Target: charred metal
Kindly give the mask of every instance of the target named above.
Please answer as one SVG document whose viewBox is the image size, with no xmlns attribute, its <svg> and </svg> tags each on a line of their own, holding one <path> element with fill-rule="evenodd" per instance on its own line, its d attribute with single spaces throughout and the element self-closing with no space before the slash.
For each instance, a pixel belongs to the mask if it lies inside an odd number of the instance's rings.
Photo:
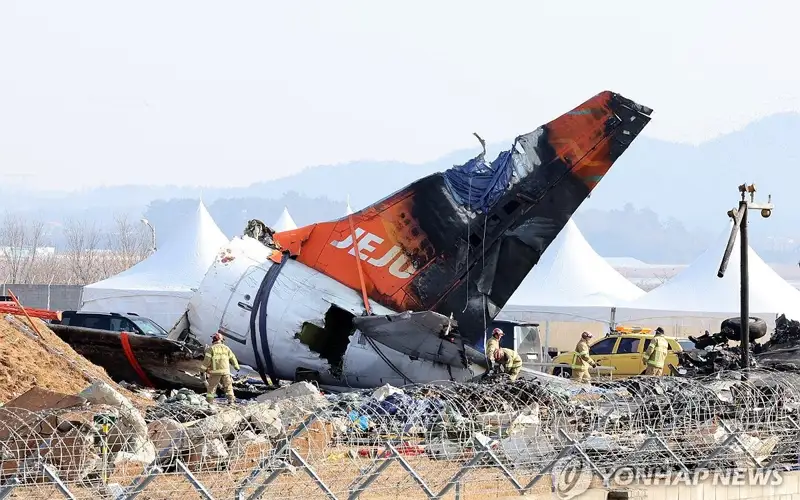
<svg viewBox="0 0 800 500">
<path fill-rule="evenodd" d="M 354 315 L 334 304 L 327 311 L 324 317 L 322 327 L 309 321 L 304 322 L 300 330 L 295 337 L 299 341 L 321 357 L 327 360 L 330 366 L 330 373 L 339 379 L 342 375 L 344 355 L 356 328 L 353 323 Z"/>
<path fill-rule="evenodd" d="M 681 369 L 677 369 L 677 374 L 687 376 L 697 376 L 710 375 L 725 371 L 733 371 L 742 369 L 741 346 L 730 346 L 729 341 L 739 342 L 743 331 L 739 318 L 731 318 L 722 322 L 719 332 L 711 334 L 707 330 L 703 336 L 689 338 L 695 345 L 695 349 L 677 353 Z M 782 314 L 776 321 L 775 331 L 767 342 L 761 343 L 757 341 L 767 334 L 767 326 L 763 319 L 751 317 L 749 324 L 749 349 L 748 368 L 766 368 L 779 371 L 798 371 L 800 366 L 797 361 L 800 350 L 800 322 L 788 319 Z"/>
<path fill-rule="evenodd" d="M 169 340 L 164 338 L 139 335 L 129 335 L 128 340 L 135 360 L 153 384 L 161 388 L 181 388 L 186 387 L 199 390 L 204 390 L 203 381 L 194 374 L 198 373 L 202 362 L 204 351 L 202 346 Z M 113 331 L 97 330 L 57 324 L 50 324 L 51 330 L 74 349 L 78 353 L 93 363 L 105 368 L 110 377 L 118 381 L 141 381 L 139 376 L 123 346 L 120 333 Z"/>
<path fill-rule="evenodd" d="M 473 344 L 482 339 L 485 323 L 495 317 L 562 228 L 592 190 L 587 181 L 574 173 L 574 169 L 589 155 L 589 161 L 601 161 L 605 165 L 600 177 L 626 149 L 649 121 L 650 110 L 614 93 L 604 104 L 610 109 L 596 111 L 595 116 L 607 116 L 606 122 L 592 139 L 598 148 L 601 143 L 608 149 L 602 154 L 589 150 L 574 158 L 559 155 L 553 145 L 558 142 L 548 124 L 516 139 L 510 150 L 500 154 L 494 162 L 487 164 L 480 155 L 464 165 L 426 177 L 412 184 L 408 190 L 414 194 L 411 217 L 438 253 L 412 280 L 410 287 L 422 310 L 429 309 L 447 315 L 452 313 L 461 325 L 461 332 Z M 485 193 L 477 196 L 469 182 L 477 178 L 484 182 Z"/>
</svg>

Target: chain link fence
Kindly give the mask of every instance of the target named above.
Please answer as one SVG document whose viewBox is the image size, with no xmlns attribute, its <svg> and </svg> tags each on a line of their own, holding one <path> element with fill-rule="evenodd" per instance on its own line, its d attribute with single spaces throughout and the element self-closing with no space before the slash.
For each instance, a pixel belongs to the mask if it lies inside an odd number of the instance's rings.
<svg viewBox="0 0 800 500">
<path fill-rule="evenodd" d="M 334 499 L 377 498 L 486 498 L 555 491 L 565 498 L 580 476 L 597 487 L 609 486 L 609 476 L 622 465 L 690 471 L 741 468 L 787 470 L 797 466 L 800 441 L 800 375 L 753 370 L 745 382 L 737 372 L 706 379 L 636 377 L 581 387 L 569 381 L 520 380 L 477 384 L 440 383 L 329 395 L 308 390 L 295 397 L 233 406 L 196 404 L 201 395 L 139 409 L 110 397 L 58 402 L 59 409 L 32 411 L 8 406 L 0 409 L 0 498 L 231 498 Z M 98 382 L 96 390 L 108 395 L 111 389 Z"/>
</svg>

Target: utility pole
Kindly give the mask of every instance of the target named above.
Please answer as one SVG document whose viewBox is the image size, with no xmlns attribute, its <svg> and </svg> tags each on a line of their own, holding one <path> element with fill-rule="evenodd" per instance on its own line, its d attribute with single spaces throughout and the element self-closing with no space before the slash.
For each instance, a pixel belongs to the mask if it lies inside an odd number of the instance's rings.
<svg viewBox="0 0 800 500">
<path fill-rule="evenodd" d="M 747 380 L 747 371 L 749 367 L 750 328 L 749 307 L 748 224 L 747 216 L 749 210 L 759 210 L 763 219 L 771 216 L 774 207 L 771 201 L 771 195 L 769 195 L 767 203 L 755 203 L 756 188 L 754 184 L 743 184 L 738 187 L 741 197 L 738 208 L 728 211 L 728 216 L 732 218 L 734 223 L 718 273 L 718 277 L 723 278 L 732 252 L 737 230 L 740 234 L 740 291 L 741 363 L 743 370 L 743 380 Z M 746 199 L 749 193 L 749 201 Z"/>
<path fill-rule="evenodd" d="M 151 224 L 147 219 L 143 218 L 142 217 L 141 222 L 144 224 L 150 229 L 152 238 L 152 244 L 151 253 L 155 253 L 157 249 L 156 244 L 156 235 L 154 227 Z"/>
</svg>

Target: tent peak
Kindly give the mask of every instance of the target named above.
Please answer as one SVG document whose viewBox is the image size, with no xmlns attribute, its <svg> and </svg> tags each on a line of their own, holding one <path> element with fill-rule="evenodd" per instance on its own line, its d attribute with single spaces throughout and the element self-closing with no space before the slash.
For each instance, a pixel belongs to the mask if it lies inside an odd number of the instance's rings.
<svg viewBox="0 0 800 500">
<path fill-rule="evenodd" d="M 168 327 L 175 322 L 185 309 L 189 299 L 218 254 L 219 250 L 228 243 L 228 239 L 215 222 L 203 203 L 199 200 L 196 210 L 185 212 L 174 232 L 167 234 L 157 251 L 135 265 L 116 275 L 84 287 L 82 310 L 134 311 L 155 320 L 163 326 Z"/>
<path fill-rule="evenodd" d="M 704 252 L 687 267 L 664 284 L 656 288 L 643 297 L 624 306 L 633 310 L 639 310 L 644 312 L 630 312 L 634 316 L 644 314 L 648 311 L 667 311 L 671 314 L 695 313 L 708 316 L 718 314 L 738 315 L 740 308 L 740 271 L 741 253 L 739 244 L 735 244 L 724 277 L 720 279 L 717 274 L 730 234 L 732 221 L 728 221 L 727 226 Z M 784 314 L 793 319 L 800 319 L 800 292 L 777 274 L 752 248 L 748 246 L 750 309 L 752 315 Z M 739 232 L 735 236 L 735 243 L 739 242 Z"/>
<path fill-rule="evenodd" d="M 296 229 L 297 225 L 291 216 L 288 210 L 288 207 L 284 206 L 284 208 L 281 214 L 272 226 L 272 229 L 277 232 L 279 232 Z"/>
<path fill-rule="evenodd" d="M 576 308 L 585 307 L 609 307 L 641 297 L 645 293 L 612 267 L 607 261 L 594 251 L 573 220 L 569 219 L 554 240 L 547 248 L 536 265 L 524 280 L 522 284 L 506 304 L 545 307 Z"/>
</svg>

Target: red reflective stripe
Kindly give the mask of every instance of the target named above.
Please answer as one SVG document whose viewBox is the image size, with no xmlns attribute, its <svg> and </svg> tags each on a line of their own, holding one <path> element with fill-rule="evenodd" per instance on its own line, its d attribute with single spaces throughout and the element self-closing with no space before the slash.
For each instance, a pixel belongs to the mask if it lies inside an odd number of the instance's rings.
<svg viewBox="0 0 800 500">
<path fill-rule="evenodd" d="M 130 345 L 127 332 L 121 332 L 120 335 L 123 350 L 131 366 L 145 385 L 150 388 L 154 388 L 154 386 L 141 367 L 135 357 Z"/>
</svg>

